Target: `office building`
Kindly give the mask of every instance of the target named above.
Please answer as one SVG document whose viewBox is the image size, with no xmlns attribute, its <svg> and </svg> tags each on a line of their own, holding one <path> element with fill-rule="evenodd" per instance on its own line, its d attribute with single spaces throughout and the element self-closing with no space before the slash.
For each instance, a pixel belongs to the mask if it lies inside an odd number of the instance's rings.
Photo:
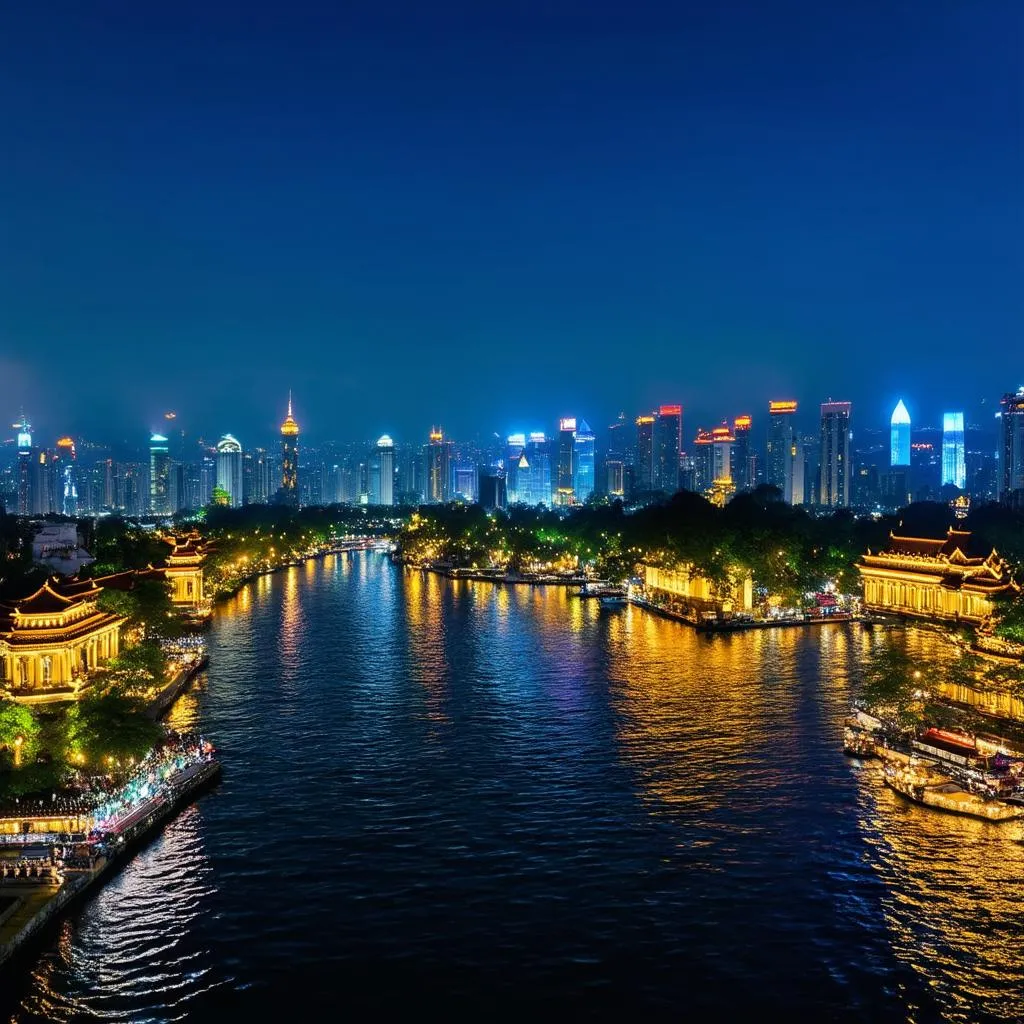
<svg viewBox="0 0 1024 1024">
<path fill-rule="evenodd" d="M 172 511 L 170 507 L 170 460 L 168 440 L 164 435 L 154 433 L 150 439 L 149 451 L 150 455 L 149 466 L 149 513 L 153 515 L 168 515 Z"/>
<path fill-rule="evenodd" d="M 378 469 L 377 474 L 378 480 L 377 485 L 376 504 L 390 506 L 394 503 L 394 442 L 386 433 L 377 440 L 377 455 Z"/>
<path fill-rule="evenodd" d="M 801 504 L 804 498 L 802 485 L 798 490 L 794 485 L 795 450 L 799 447 L 799 438 L 794 422 L 798 402 L 790 400 L 769 401 L 769 417 L 765 464 L 765 483 L 779 489 L 785 502 L 789 504 Z"/>
<path fill-rule="evenodd" d="M 731 477 L 737 492 L 752 490 L 756 485 L 757 476 L 756 459 L 751 442 L 752 419 L 750 415 L 742 415 L 735 418 L 733 428 L 733 435 Z"/>
<path fill-rule="evenodd" d="M 652 461 L 650 489 L 671 495 L 679 491 L 679 472 L 680 466 L 682 405 L 661 405 L 656 413 L 652 427 Z"/>
<path fill-rule="evenodd" d="M 32 477 L 32 439 L 30 426 L 23 412 L 20 422 L 13 425 L 17 431 L 16 439 L 17 451 L 17 511 L 19 515 L 26 516 L 32 513 L 31 481 Z"/>
<path fill-rule="evenodd" d="M 1001 434 L 999 448 L 999 497 L 1002 502 L 1020 507 L 1024 504 L 1024 386 L 1014 394 L 1008 393 L 1002 397 L 1000 419 Z"/>
<path fill-rule="evenodd" d="M 654 429 L 655 417 L 651 415 L 642 415 L 637 417 L 636 422 L 637 433 L 634 466 L 636 487 L 638 491 L 650 491 L 653 486 L 654 473 L 653 469 L 654 451 Z"/>
<path fill-rule="evenodd" d="M 560 420 L 557 448 L 557 474 L 554 503 L 560 506 L 568 506 L 574 504 L 574 466 L 576 423 L 576 418 L 567 417 Z"/>
<path fill-rule="evenodd" d="M 819 504 L 828 508 L 846 507 L 850 506 L 850 486 L 851 480 L 850 447 L 851 438 L 850 429 L 851 403 L 830 401 L 821 404 L 819 487 Z"/>
<path fill-rule="evenodd" d="M 909 467 L 911 463 L 911 419 L 904 403 L 901 398 L 892 414 L 890 422 L 890 467 Z"/>
<path fill-rule="evenodd" d="M 581 420 L 576 431 L 574 441 L 574 481 L 573 485 L 576 504 L 586 503 L 595 490 L 595 435 L 585 420 Z"/>
<path fill-rule="evenodd" d="M 964 431 L 964 412 L 948 412 L 943 414 L 942 459 L 942 473 L 941 482 L 942 486 L 952 485 L 959 489 L 964 489 L 966 482 Z"/>
<path fill-rule="evenodd" d="M 225 434 L 216 445 L 216 486 L 228 495 L 226 503 L 231 507 L 240 507 L 244 504 L 243 453 L 241 443 L 230 434 Z"/>
<path fill-rule="evenodd" d="M 59 477 L 57 484 L 59 499 L 59 511 L 65 516 L 74 517 L 78 514 L 79 506 L 76 448 L 73 439 L 67 435 L 57 440 L 57 459 L 55 464 Z"/>
<path fill-rule="evenodd" d="M 430 432 L 428 444 L 425 449 L 426 478 L 426 502 L 431 503 L 445 503 L 451 500 L 451 443 L 445 440 L 442 429 L 435 427 Z"/>
<path fill-rule="evenodd" d="M 531 432 L 528 437 L 524 448 L 517 462 L 517 501 L 529 505 L 552 504 L 552 496 L 551 461 L 548 442 L 543 432 Z"/>
</svg>

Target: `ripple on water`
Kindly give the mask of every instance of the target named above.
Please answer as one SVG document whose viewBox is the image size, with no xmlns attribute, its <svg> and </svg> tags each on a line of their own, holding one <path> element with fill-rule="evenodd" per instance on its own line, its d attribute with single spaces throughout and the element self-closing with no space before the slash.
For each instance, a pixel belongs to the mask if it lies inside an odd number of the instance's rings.
<svg viewBox="0 0 1024 1024">
<path fill-rule="evenodd" d="M 210 674 L 173 712 L 180 727 L 200 727 L 215 739 L 226 763 L 223 783 L 169 827 L 68 923 L 40 960 L 13 1019 L 150 1021 L 258 1018 L 322 1005 L 377 1014 L 415 991 L 418 1009 L 476 1009 L 483 1019 L 539 1006 L 552 1013 L 786 1012 L 787 1017 L 864 1020 L 1014 1020 L 1024 1002 L 1019 951 L 1024 848 L 992 826 L 934 815 L 903 803 L 883 786 L 875 768 L 845 761 L 838 750 L 857 660 L 872 641 L 853 626 L 707 638 L 633 608 L 611 613 L 559 590 L 515 589 L 446 581 L 396 569 L 375 555 L 332 558 L 255 582 L 220 610 L 210 630 Z"/>
</svg>

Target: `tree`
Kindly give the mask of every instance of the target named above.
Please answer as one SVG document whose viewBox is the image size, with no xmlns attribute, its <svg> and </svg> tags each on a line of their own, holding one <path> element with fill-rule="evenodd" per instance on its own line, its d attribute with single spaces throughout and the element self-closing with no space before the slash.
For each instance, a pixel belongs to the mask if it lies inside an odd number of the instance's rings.
<svg viewBox="0 0 1024 1024">
<path fill-rule="evenodd" d="M 147 639 L 123 650 L 108 666 L 111 681 L 117 689 L 130 696 L 149 696 L 154 688 L 162 686 L 166 675 L 167 659 L 158 641 L 151 639 Z"/>
<path fill-rule="evenodd" d="M 90 695 L 75 705 L 68 711 L 66 720 L 67 728 L 68 750 L 73 760 L 83 759 L 87 764 L 104 765 L 109 757 L 119 762 L 142 758 L 162 736 L 163 729 L 144 714 L 144 702 L 117 691 L 110 691 L 106 693 Z"/>
<path fill-rule="evenodd" d="M 15 763 L 34 762 L 38 749 L 38 742 L 40 727 L 38 722 L 29 709 L 13 701 L 1 700 L 0 705 L 0 749 Z"/>
</svg>

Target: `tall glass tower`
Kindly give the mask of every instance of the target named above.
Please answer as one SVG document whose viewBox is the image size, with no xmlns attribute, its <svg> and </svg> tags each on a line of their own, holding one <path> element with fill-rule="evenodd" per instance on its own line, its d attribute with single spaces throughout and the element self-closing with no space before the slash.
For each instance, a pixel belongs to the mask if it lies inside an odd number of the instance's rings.
<svg viewBox="0 0 1024 1024">
<path fill-rule="evenodd" d="M 948 412 L 943 414 L 942 462 L 942 475 L 941 482 L 943 486 L 952 485 L 960 489 L 964 489 L 966 481 L 964 435 L 964 412 Z"/>
<path fill-rule="evenodd" d="M 244 503 L 243 462 L 243 451 L 240 442 L 230 434 L 225 434 L 216 445 L 216 486 L 229 494 L 229 506 L 234 507 L 241 507 Z"/>
<path fill-rule="evenodd" d="M 794 474 L 799 446 L 793 420 L 797 409 L 797 402 L 791 400 L 769 401 L 769 419 L 764 482 L 781 490 L 784 502 L 795 505 L 803 503 L 802 462 L 802 453 L 800 453 L 800 488 L 794 487 Z"/>
<path fill-rule="evenodd" d="M 18 514 L 24 516 L 31 514 L 32 510 L 31 488 L 32 466 L 32 445 L 31 428 L 23 412 L 20 422 L 13 424 L 17 431 L 18 509 Z"/>
<path fill-rule="evenodd" d="M 170 466 L 169 443 L 165 436 L 154 433 L 150 439 L 149 512 L 154 515 L 166 515 L 170 513 L 170 495 L 169 490 Z"/>
<path fill-rule="evenodd" d="M 851 402 L 829 402 L 821 404 L 821 418 L 820 441 L 821 447 L 819 501 L 823 507 L 848 507 L 850 503 L 850 480 L 851 476 L 850 453 L 850 430 Z"/>
<path fill-rule="evenodd" d="M 559 421 L 557 479 L 554 497 L 555 504 L 562 506 L 574 505 L 574 462 L 577 421 L 572 417 L 565 417 Z"/>
<path fill-rule="evenodd" d="M 595 490 L 595 435 L 585 420 L 580 420 L 576 431 L 574 442 L 574 485 L 575 499 L 577 503 L 585 503 Z"/>
<path fill-rule="evenodd" d="M 891 429 L 890 462 L 891 467 L 910 467 L 911 439 L 911 419 L 904 403 L 901 398 L 893 412 L 891 418 Z"/>
<path fill-rule="evenodd" d="M 680 463 L 682 407 L 678 404 L 659 406 L 653 427 L 653 441 L 651 489 L 671 495 L 679 491 L 679 475 Z"/>
<path fill-rule="evenodd" d="M 299 426 L 293 417 L 291 392 L 289 392 L 287 415 L 280 429 L 282 438 L 282 467 L 281 498 L 283 504 L 297 507 L 299 503 L 298 472 L 298 448 Z"/>
<path fill-rule="evenodd" d="M 999 497 L 1004 503 L 1011 504 L 1019 502 L 1024 494 L 1024 386 L 1015 393 L 1006 393 L 1001 400 L 1001 441 L 999 455 Z"/>
<path fill-rule="evenodd" d="M 386 434 L 380 437 L 376 445 L 377 449 L 378 477 L 376 492 L 376 504 L 390 506 L 394 500 L 394 443 L 391 437 Z"/>
</svg>

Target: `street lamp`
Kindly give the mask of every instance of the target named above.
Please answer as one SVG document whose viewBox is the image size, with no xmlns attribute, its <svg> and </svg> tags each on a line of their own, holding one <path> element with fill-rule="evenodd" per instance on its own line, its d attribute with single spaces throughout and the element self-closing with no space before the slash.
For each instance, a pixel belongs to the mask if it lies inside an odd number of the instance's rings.
<svg viewBox="0 0 1024 1024">
<path fill-rule="evenodd" d="M 14 742 L 15 752 L 15 756 L 14 760 L 15 766 L 20 766 L 21 762 L 21 753 L 24 742 L 24 736 L 19 734 L 15 738 Z"/>
</svg>

